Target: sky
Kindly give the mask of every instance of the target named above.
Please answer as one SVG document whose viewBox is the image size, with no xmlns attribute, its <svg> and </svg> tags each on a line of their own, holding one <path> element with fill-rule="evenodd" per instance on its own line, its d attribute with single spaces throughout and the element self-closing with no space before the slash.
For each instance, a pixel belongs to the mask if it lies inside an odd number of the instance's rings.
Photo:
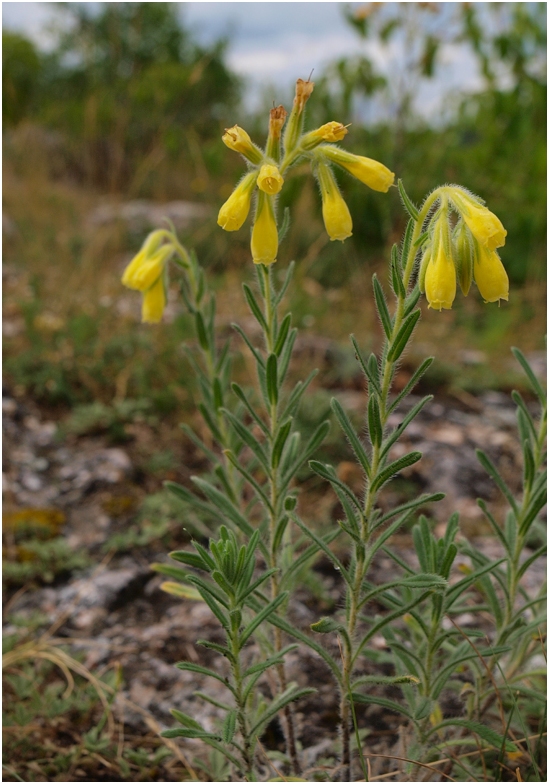
<svg viewBox="0 0 549 784">
<path fill-rule="evenodd" d="M 357 10 L 364 3 L 318 2 L 190 2 L 177 4 L 182 20 L 201 43 L 208 44 L 222 37 L 229 37 L 228 65 L 247 81 L 246 102 L 249 109 L 258 108 L 267 91 L 274 100 L 283 101 L 290 95 L 296 78 L 307 78 L 313 69 L 318 76 L 327 63 L 351 54 L 367 54 L 383 73 L 392 78 L 391 68 L 403 68 L 394 47 L 382 47 L 372 41 L 364 42 L 344 19 L 345 7 Z M 461 91 L 474 91 L 482 86 L 474 59 L 457 44 L 444 48 L 439 78 L 434 82 L 423 87 L 416 100 L 418 111 L 427 117 L 436 115 L 448 89 L 455 88 Z M 55 4 L 46 2 L 3 2 L 2 7 L 3 27 L 26 34 L 42 48 L 47 49 L 53 40 L 47 29 L 56 17 Z M 447 3 L 443 12 L 449 14 L 454 4 Z M 376 106 L 376 114 L 384 114 L 383 107 Z M 100 7 L 100 3 L 86 3 L 92 8 Z"/>
</svg>

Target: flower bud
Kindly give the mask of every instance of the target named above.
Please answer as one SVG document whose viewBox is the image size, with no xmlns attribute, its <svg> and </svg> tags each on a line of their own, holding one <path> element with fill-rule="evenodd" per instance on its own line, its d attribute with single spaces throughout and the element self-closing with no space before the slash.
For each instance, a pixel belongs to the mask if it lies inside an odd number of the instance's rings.
<svg viewBox="0 0 549 784">
<path fill-rule="evenodd" d="M 466 225 L 460 219 L 454 231 L 454 246 L 459 284 L 464 296 L 468 295 L 473 277 L 473 264 L 475 252 L 474 244 L 474 240 Z"/>
<path fill-rule="evenodd" d="M 314 88 L 314 83 L 308 80 L 297 79 L 296 88 L 292 111 L 289 118 L 284 137 L 284 145 L 286 154 L 294 150 L 302 132 L 304 119 L 304 111 L 305 105 L 311 94 Z"/>
<path fill-rule="evenodd" d="M 336 142 L 341 140 L 348 132 L 346 127 L 340 123 L 335 121 L 327 123 L 315 130 L 308 133 L 303 136 L 300 143 L 300 147 L 305 150 L 312 149 L 322 142 Z"/>
<path fill-rule="evenodd" d="M 280 159 L 280 142 L 282 130 L 287 116 L 284 106 L 280 105 L 270 110 L 269 125 L 269 129 L 266 147 L 266 155 L 276 161 Z"/>
<path fill-rule="evenodd" d="M 330 168 L 325 163 L 319 162 L 317 170 L 321 190 L 322 202 L 322 210 L 323 218 L 326 230 L 331 240 L 338 240 L 343 241 L 352 235 L 352 219 L 348 207 L 341 195 L 338 187 Z"/>
<path fill-rule="evenodd" d="M 449 195 L 471 232 L 478 242 L 491 250 L 504 245 L 507 233 L 498 217 L 486 207 L 478 202 L 465 190 L 455 187 L 448 187 Z"/>
<path fill-rule="evenodd" d="M 255 220 L 252 232 L 251 245 L 251 250 L 254 263 L 258 264 L 269 265 L 276 261 L 278 246 L 278 232 L 271 197 L 260 191 L 258 194 L 258 199 Z"/>
<path fill-rule="evenodd" d="M 276 166 L 269 164 L 263 164 L 257 178 L 257 184 L 260 189 L 267 194 L 272 195 L 276 195 L 281 190 L 284 180 Z"/>
<path fill-rule="evenodd" d="M 431 253 L 425 274 L 425 293 L 430 307 L 439 310 L 444 309 L 451 309 L 456 293 L 456 271 L 452 256 L 447 219 L 443 214 L 438 220 L 435 229 L 435 235 Z"/>
<path fill-rule="evenodd" d="M 235 231 L 241 228 L 247 217 L 251 206 L 251 198 L 257 178 L 257 172 L 250 172 L 241 180 L 225 203 L 221 206 L 218 216 L 217 222 L 225 231 Z"/>
<path fill-rule="evenodd" d="M 230 128 L 226 129 L 222 139 L 226 146 L 235 151 L 245 156 L 251 162 L 257 165 L 263 160 L 263 153 L 253 143 L 248 133 L 237 125 Z"/>
<path fill-rule="evenodd" d="M 482 245 L 478 245 L 477 251 L 474 262 L 474 278 L 479 291 L 485 302 L 495 302 L 501 299 L 508 300 L 509 294 L 509 282 L 507 274 L 499 256 L 495 250 L 491 250 Z"/>
<path fill-rule="evenodd" d="M 166 296 L 163 275 L 161 275 L 154 284 L 144 293 L 142 305 L 142 323 L 156 323 L 160 322 L 166 305 Z"/>
<path fill-rule="evenodd" d="M 381 192 L 387 192 L 390 186 L 393 184 L 395 175 L 388 168 L 378 161 L 362 156 L 355 155 L 337 147 L 327 146 L 323 146 L 318 150 L 330 160 L 345 168 L 348 172 L 372 189 Z"/>
</svg>

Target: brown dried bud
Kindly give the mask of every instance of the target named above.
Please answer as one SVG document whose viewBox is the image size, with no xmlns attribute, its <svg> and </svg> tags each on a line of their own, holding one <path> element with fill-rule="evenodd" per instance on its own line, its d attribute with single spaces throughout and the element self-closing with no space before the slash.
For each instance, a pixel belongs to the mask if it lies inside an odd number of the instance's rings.
<svg viewBox="0 0 549 784">
<path fill-rule="evenodd" d="M 296 88 L 294 102 L 294 107 L 298 109 L 299 113 L 301 113 L 314 88 L 314 82 L 307 80 L 298 79 L 296 83 Z"/>
<path fill-rule="evenodd" d="M 283 106 L 281 105 L 270 110 L 269 135 L 274 139 L 279 139 L 287 116 L 287 112 Z"/>
</svg>

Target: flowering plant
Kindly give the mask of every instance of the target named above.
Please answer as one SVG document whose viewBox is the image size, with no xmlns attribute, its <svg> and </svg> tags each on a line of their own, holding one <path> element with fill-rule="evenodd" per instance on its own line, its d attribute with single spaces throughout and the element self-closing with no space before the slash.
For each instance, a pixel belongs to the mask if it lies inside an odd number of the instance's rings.
<svg viewBox="0 0 549 784">
<path fill-rule="evenodd" d="M 238 124 L 224 132 L 224 144 L 244 157 L 248 169 L 219 212 L 218 224 L 230 232 L 242 227 L 255 201 L 250 253 L 256 265 L 257 288 L 244 284 L 244 296 L 263 336 L 260 345 L 235 324 L 255 363 L 257 388 L 249 391 L 231 379 L 231 345 L 219 346 L 215 329 L 215 298 L 196 259 L 180 243 L 174 231 L 153 231 L 124 273 L 123 283 L 144 293 L 143 321 L 159 321 L 164 306 L 169 262 L 183 273 L 183 296 L 196 325 L 197 351 L 191 356 L 203 396 L 199 405 L 214 447 L 187 431 L 212 464 L 207 476 L 192 477 L 193 488 L 168 482 L 168 486 L 212 532 L 210 541 L 170 554 L 181 566 L 157 563 L 156 570 L 172 578 L 163 588 L 188 600 L 204 601 L 221 627 L 224 641 L 197 641 L 225 661 L 212 668 L 181 661 L 179 668 L 222 682 L 227 692 L 223 700 L 199 693 L 223 717 L 217 728 L 206 727 L 187 713 L 172 711 L 181 726 L 165 731 L 164 736 L 199 739 L 225 757 L 233 778 L 250 781 L 271 775 L 274 766 L 279 780 L 305 780 L 306 765 L 292 706 L 312 693 L 289 679 L 288 660 L 304 645 L 324 662 L 339 692 L 339 743 L 333 775 L 344 781 L 369 778 L 370 753 L 361 729 L 358 708 L 374 704 L 404 716 L 407 776 L 435 766 L 453 747 L 470 746 L 511 758 L 530 746 L 517 736 L 516 694 L 532 694 L 528 664 L 541 650 L 534 632 L 541 622 L 542 596 L 529 594 L 519 581 L 528 567 L 545 552 L 542 547 L 523 560 L 529 534 L 544 503 L 546 407 L 543 391 L 520 351 L 514 350 L 539 401 L 540 415 L 535 418 L 520 395 L 515 395 L 524 461 L 523 497 L 516 500 L 490 459 L 481 451 L 478 458 L 507 500 L 510 510 L 502 527 L 479 501 L 503 550 L 495 564 L 458 537 L 458 517 L 452 516 L 441 539 L 435 536 L 423 515 L 412 530 L 418 568 L 411 567 L 391 547 L 391 537 L 442 496 L 441 492 L 421 495 L 386 511 L 379 502 L 381 491 L 401 472 L 421 459 L 420 451 L 394 453 L 396 444 L 432 396 L 410 405 L 408 396 L 434 359 L 425 358 L 401 391 L 394 390 L 395 372 L 419 322 L 421 294 L 437 310 L 452 307 L 458 283 L 466 296 L 473 280 L 487 303 L 508 298 L 508 279 L 496 249 L 505 243 L 506 230 L 480 199 L 457 184 L 437 187 L 418 209 L 399 180 L 398 190 L 409 219 L 402 241 L 391 249 L 389 271 L 392 305 L 378 277 L 373 277 L 373 295 L 385 341 L 379 353 L 363 356 L 358 339 L 351 338 L 367 387 L 366 432 L 357 431 L 339 400 L 332 399 L 332 412 L 353 450 L 365 490 L 360 498 L 331 466 L 313 459 L 330 426 L 323 421 L 305 444 L 296 425 L 296 413 L 312 378 L 287 381 L 297 332 L 282 304 L 292 278 L 293 262 L 278 289 L 271 271 L 280 249 L 276 198 L 292 165 L 307 160 L 320 186 L 324 224 L 331 239 L 343 241 L 352 234 L 352 218 L 331 169 L 334 163 L 376 191 L 387 193 L 395 177 L 384 164 L 337 147 L 348 131 L 336 120 L 306 133 L 303 112 L 315 85 L 299 79 L 290 116 L 281 106 L 271 110 L 267 143 L 263 151 Z M 343 585 L 343 608 L 303 629 L 291 620 L 292 595 L 320 553 L 329 560 Z M 308 460 L 311 470 L 331 485 L 341 505 L 342 517 L 326 535 L 319 533 L 298 504 L 298 472 Z M 488 646 L 478 647 L 475 630 L 462 631 L 455 619 L 471 605 L 491 615 L 492 629 Z M 283 730 L 286 754 L 277 761 L 262 751 L 261 734 L 278 715 Z M 370 642 L 381 633 L 386 638 L 390 674 L 363 674 L 364 657 L 376 658 Z M 443 715 L 441 694 L 467 673 L 462 712 L 457 718 Z M 399 577 L 374 585 L 371 567 L 382 554 L 392 559 Z M 463 577 L 451 573 L 459 546 L 472 563 Z M 497 699 L 502 721 L 496 730 L 493 707 Z M 385 688 L 397 690 L 400 699 L 379 694 Z M 329 639 L 337 636 L 339 656 Z M 337 554 L 331 543 L 340 535 L 339 545 Z M 451 761 L 460 774 L 465 766 Z"/>
</svg>

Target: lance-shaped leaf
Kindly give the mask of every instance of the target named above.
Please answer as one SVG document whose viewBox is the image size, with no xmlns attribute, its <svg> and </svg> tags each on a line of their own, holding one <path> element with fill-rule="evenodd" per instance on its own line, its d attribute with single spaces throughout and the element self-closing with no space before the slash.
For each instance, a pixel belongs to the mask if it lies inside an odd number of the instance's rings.
<svg viewBox="0 0 549 784">
<path fill-rule="evenodd" d="M 398 360 L 405 348 L 420 317 L 421 313 L 419 310 L 415 310 L 404 320 L 387 354 L 387 360 L 390 362 L 394 362 Z"/>
<path fill-rule="evenodd" d="M 285 379 L 297 335 L 297 329 L 292 327 L 280 355 L 278 365 L 278 382 L 281 387 Z"/>
<path fill-rule="evenodd" d="M 269 431 L 265 424 L 249 401 L 242 388 L 237 383 L 233 382 L 231 386 L 234 393 L 239 398 L 246 408 L 248 412 L 255 422 L 258 425 L 265 435 L 269 435 Z"/>
<path fill-rule="evenodd" d="M 372 491 L 377 491 L 396 474 L 419 461 L 422 456 L 421 452 L 414 451 L 399 458 L 385 468 L 376 476 L 372 482 Z"/>
<path fill-rule="evenodd" d="M 518 518 L 518 508 L 514 497 L 489 457 L 481 450 L 477 448 L 476 452 L 477 458 L 481 464 L 494 481 L 509 503 L 515 514 Z"/>
<path fill-rule="evenodd" d="M 252 451 L 260 463 L 267 473 L 269 470 L 267 457 L 262 446 L 252 433 L 249 428 L 242 424 L 231 412 L 224 408 L 222 410 L 224 415 L 229 421 L 235 431 L 242 440 Z"/>
<path fill-rule="evenodd" d="M 284 601 L 287 597 L 287 591 L 280 594 L 261 610 L 242 632 L 239 639 L 239 645 L 242 647 L 260 624 L 265 620 L 269 618 Z"/>
<path fill-rule="evenodd" d="M 250 350 L 255 359 L 258 366 L 264 368 L 265 364 L 263 359 L 257 350 L 250 341 L 246 334 L 238 324 L 232 323 L 232 327 L 242 338 Z"/>
<path fill-rule="evenodd" d="M 381 390 L 379 385 L 379 381 L 377 365 L 377 361 L 375 355 L 371 355 L 369 359 L 373 358 L 376 368 L 375 374 L 369 366 L 370 362 L 366 363 L 363 358 L 354 335 L 351 335 L 351 341 L 355 350 L 355 356 L 369 382 L 377 393 L 381 396 Z"/>
<path fill-rule="evenodd" d="M 406 318 L 415 308 L 421 296 L 421 292 L 418 286 L 416 285 L 406 299 L 403 313 L 403 317 Z"/>
<path fill-rule="evenodd" d="M 354 703 L 358 703 L 379 705 L 395 712 L 403 714 L 408 718 L 413 721 L 413 716 L 411 712 L 407 710 L 404 706 L 392 700 L 372 695 L 367 695 L 356 692 L 352 692 L 351 696 Z"/>
<path fill-rule="evenodd" d="M 339 488 L 349 499 L 362 514 L 362 506 L 350 488 L 336 476 L 331 466 L 324 465 L 318 461 L 312 460 L 308 464 L 314 472 L 331 483 L 334 488 Z"/>
<path fill-rule="evenodd" d="M 169 564 L 157 563 L 151 563 L 150 569 L 161 574 L 171 577 L 176 580 L 185 581 L 188 575 L 187 571 L 178 567 Z M 198 568 L 204 569 L 204 565 Z"/>
<path fill-rule="evenodd" d="M 428 395 L 416 404 L 407 414 L 402 421 L 384 441 L 380 456 L 382 458 L 387 454 L 391 447 L 400 437 L 404 432 L 407 427 L 420 412 L 425 405 L 433 399 L 433 395 Z"/>
<path fill-rule="evenodd" d="M 494 748 L 504 750 L 508 752 L 517 752 L 516 745 L 491 728 L 476 721 L 452 718 L 442 721 L 426 731 L 428 737 L 446 726 L 454 726 L 463 727 L 469 731 L 476 734 Z M 470 743 L 475 746 L 474 740 Z"/>
<path fill-rule="evenodd" d="M 495 534 L 503 545 L 509 556 L 511 556 L 511 550 L 506 537 L 501 527 L 494 518 L 487 508 L 485 501 L 482 499 L 477 499 L 477 504 L 483 512 L 490 524 Z"/>
<path fill-rule="evenodd" d="M 421 681 L 414 675 L 410 674 L 405 675 L 389 676 L 376 675 L 370 676 L 362 676 L 352 683 L 351 689 L 354 689 L 360 685 L 372 684 L 381 685 L 390 685 L 409 684 L 416 685 Z"/>
<path fill-rule="evenodd" d="M 234 692 L 227 679 L 216 672 L 206 667 L 190 662 L 178 662 L 175 666 L 179 669 L 185 671 L 192 672 L 214 678 L 222 683 Z M 180 720 L 173 710 L 170 712 Z M 195 726 L 193 725 L 187 724 L 183 726 Z M 196 723 L 195 723 L 197 728 L 200 726 Z M 180 715 L 185 716 L 185 713 Z"/>
<path fill-rule="evenodd" d="M 269 511 L 273 511 L 271 503 L 261 486 L 247 469 L 240 463 L 235 455 L 229 450 L 224 450 L 224 453 L 230 461 L 235 467 L 254 489 Z"/>
<path fill-rule="evenodd" d="M 278 399 L 278 360 L 276 354 L 273 353 L 268 356 L 266 367 L 266 383 L 269 402 L 272 406 L 276 406 Z"/>
<path fill-rule="evenodd" d="M 370 462 L 366 451 L 348 417 L 342 406 L 336 398 L 332 398 L 331 403 L 331 407 L 338 420 L 341 427 L 348 439 L 355 455 L 367 476 L 370 476 Z"/>
<path fill-rule="evenodd" d="M 225 744 L 229 744 L 232 742 L 236 726 L 237 711 L 234 709 L 228 712 L 223 723 L 222 732 L 222 739 Z"/>
<path fill-rule="evenodd" d="M 392 332 L 392 322 L 383 290 L 375 273 L 372 278 L 374 294 L 376 305 L 383 328 L 387 338 L 390 339 Z"/>
<path fill-rule="evenodd" d="M 404 299 L 406 295 L 406 292 L 402 278 L 402 273 L 400 265 L 400 261 L 398 252 L 398 248 L 396 244 L 394 244 L 391 251 L 391 279 L 394 292 L 400 299 Z"/>
<path fill-rule="evenodd" d="M 289 466 L 285 471 L 281 486 L 284 490 L 299 469 L 308 458 L 315 453 L 324 440 L 330 428 L 330 424 L 327 419 L 316 428 L 303 450 L 294 463 Z"/>
<path fill-rule="evenodd" d="M 423 361 L 413 374 L 409 381 L 393 401 L 387 410 L 389 414 L 396 409 L 403 399 L 408 395 L 418 382 L 423 375 L 434 361 L 434 357 L 429 357 Z"/>
<path fill-rule="evenodd" d="M 325 554 L 334 565 L 336 570 L 340 572 L 347 583 L 350 584 L 350 577 L 348 571 L 337 557 L 326 544 L 322 538 L 318 536 L 303 522 L 296 516 L 292 514 L 292 519 L 307 536 L 314 541 L 318 548 L 324 552 Z"/>
<path fill-rule="evenodd" d="M 381 445 L 383 438 L 383 427 L 381 419 L 379 404 L 376 395 L 370 395 L 368 402 L 367 416 L 368 420 L 368 429 L 371 442 L 374 447 Z"/>
<path fill-rule="evenodd" d="M 249 285 L 244 282 L 243 287 L 246 300 L 251 311 L 265 333 L 268 333 L 268 327 L 260 307 Z"/>
<path fill-rule="evenodd" d="M 376 521 L 375 525 L 372 530 L 375 530 L 396 515 L 418 508 L 429 503 L 436 502 L 443 499 L 446 495 L 443 493 L 436 493 L 423 495 L 411 501 L 396 507 Z"/>
<path fill-rule="evenodd" d="M 271 703 L 263 715 L 250 730 L 250 735 L 260 735 L 262 731 L 269 723 L 285 706 L 294 701 L 317 691 L 313 688 L 298 688 L 294 685 L 291 685 Z"/>
<path fill-rule="evenodd" d="M 522 352 L 517 347 L 512 347 L 511 349 L 515 357 L 522 367 L 528 379 L 543 408 L 545 405 L 545 393 L 528 362 Z"/>
<path fill-rule="evenodd" d="M 291 393 L 288 399 L 284 410 L 281 417 L 283 419 L 294 414 L 300 402 L 303 395 L 304 394 L 313 378 L 318 374 L 318 370 L 314 369 L 308 376 L 304 382 L 298 381 Z"/>
<path fill-rule="evenodd" d="M 274 349 L 274 352 L 278 358 L 280 355 L 285 343 L 288 335 L 291 322 L 291 313 L 287 313 L 282 322 L 279 329 Z"/>
<path fill-rule="evenodd" d="M 280 426 L 278 433 L 272 448 L 271 460 L 271 464 L 274 469 L 278 467 L 282 453 L 292 427 L 292 418 L 290 418 Z"/>
<path fill-rule="evenodd" d="M 167 581 L 160 584 L 160 589 L 163 591 L 171 595 L 195 601 L 201 601 L 202 597 L 198 591 L 184 584 Z"/>
<path fill-rule="evenodd" d="M 405 190 L 404 186 L 400 178 L 397 183 L 400 196 L 404 207 L 407 212 L 414 222 L 417 222 L 419 218 L 419 212 L 417 208 L 409 197 Z"/>
<path fill-rule="evenodd" d="M 229 499 L 215 487 L 205 480 L 199 477 L 193 476 L 191 479 L 218 509 L 226 515 L 229 520 L 241 530 L 249 536 L 253 534 L 253 528 Z"/>
<path fill-rule="evenodd" d="M 401 245 L 401 264 L 404 266 L 407 262 L 411 247 L 411 242 L 415 226 L 415 221 L 412 217 L 408 222 L 405 231 Z"/>
<path fill-rule="evenodd" d="M 287 269 L 285 278 L 283 283 L 279 291 L 275 297 L 275 305 L 278 306 L 282 300 L 292 279 L 295 268 L 295 261 L 291 261 Z"/>
<path fill-rule="evenodd" d="M 447 592 L 445 605 L 448 609 L 451 605 L 465 589 L 475 582 L 483 575 L 494 570 L 498 566 L 506 560 L 505 557 L 494 562 L 490 562 L 484 567 L 475 571 L 452 586 Z"/>
</svg>

